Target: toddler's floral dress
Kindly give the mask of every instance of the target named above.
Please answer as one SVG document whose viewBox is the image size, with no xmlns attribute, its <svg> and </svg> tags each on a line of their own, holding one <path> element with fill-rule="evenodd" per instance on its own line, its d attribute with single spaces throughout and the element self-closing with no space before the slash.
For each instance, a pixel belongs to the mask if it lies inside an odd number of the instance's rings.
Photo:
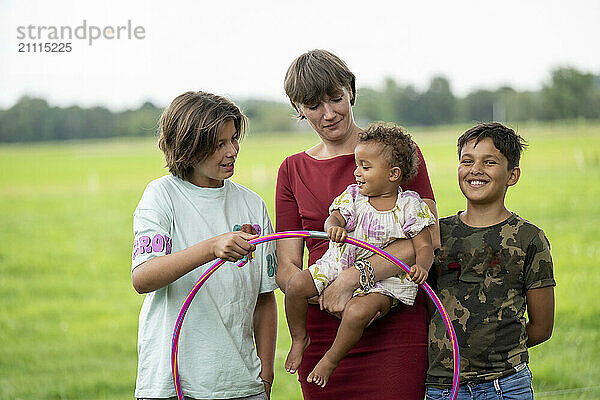
<svg viewBox="0 0 600 400">
<path fill-rule="evenodd" d="M 374 208 L 369 202 L 369 197 L 359 194 L 358 184 L 352 184 L 340 195 L 334 200 L 329 209 L 329 214 L 338 209 L 346 221 L 346 229 L 350 237 L 369 243 L 377 247 L 382 248 L 397 239 L 409 239 L 415 236 L 424 228 L 435 223 L 435 219 L 426 204 L 415 191 L 404 191 L 400 188 L 395 206 L 391 210 L 381 211 Z M 353 266 L 355 261 L 365 259 L 374 254 L 370 251 L 351 244 L 330 242 L 329 247 L 325 254 L 309 268 L 319 294 L 339 275 L 341 271 Z M 376 283 L 368 293 L 375 292 L 387 295 L 407 305 L 412 305 L 417 294 L 418 286 L 408 279 L 405 272 L 399 269 L 399 274 Z M 360 288 L 355 291 L 354 295 L 367 294 Z"/>
</svg>

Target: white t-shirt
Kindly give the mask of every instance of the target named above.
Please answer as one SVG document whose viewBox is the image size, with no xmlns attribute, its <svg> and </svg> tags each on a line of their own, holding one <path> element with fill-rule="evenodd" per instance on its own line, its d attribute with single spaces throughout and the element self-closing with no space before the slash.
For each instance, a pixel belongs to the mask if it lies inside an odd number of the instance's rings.
<svg viewBox="0 0 600 400">
<path fill-rule="evenodd" d="M 276 259 L 274 241 L 258 245 L 252 261 L 240 268 L 229 262 L 218 268 L 197 293 L 190 306 L 183 322 L 178 347 L 178 366 L 183 393 L 194 398 L 231 398 L 248 396 L 261 393 L 264 387 L 259 376 L 261 365 L 256 353 L 253 335 L 253 314 L 259 294 L 275 290 Z M 260 235 L 271 234 L 273 230 L 265 204 L 257 194 L 227 179 L 221 188 L 202 188 L 170 175 L 152 181 L 147 187 L 134 213 L 133 221 L 134 243 L 132 258 L 132 269 L 150 258 L 180 251 L 202 241 L 224 233 L 239 230 L 240 226 L 247 223 L 253 225 Z M 138 348 L 138 368 L 135 397 L 166 397 L 175 396 L 170 364 L 172 334 L 179 311 L 191 289 L 213 261 L 195 269 L 171 284 L 146 295 L 139 315 Z"/>
</svg>

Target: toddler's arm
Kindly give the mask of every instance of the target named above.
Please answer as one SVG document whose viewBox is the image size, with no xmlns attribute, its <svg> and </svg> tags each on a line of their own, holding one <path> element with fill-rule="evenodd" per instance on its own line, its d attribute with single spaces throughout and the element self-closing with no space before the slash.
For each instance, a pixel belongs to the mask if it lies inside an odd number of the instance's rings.
<svg viewBox="0 0 600 400">
<path fill-rule="evenodd" d="M 410 269 L 409 276 L 412 281 L 418 284 L 424 283 L 427 278 L 429 269 L 431 268 L 434 258 L 431 234 L 428 229 L 424 228 L 411 240 L 415 251 L 416 262 Z"/>
<path fill-rule="evenodd" d="M 346 222 L 339 210 L 334 210 L 325 221 L 324 226 L 329 238 L 333 241 L 338 243 L 342 242 L 346 239 L 347 235 L 347 231 L 345 228 Z"/>
<path fill-rule="evenodd" d="M 247 242 L 259 236 L 239 231 L 226 233 L 198 243 L 186 249 L 170 254 L 153 258 L 146 261 L 134 268 L 132 272 L 132 283 L 138 293 L 145 293 L 153 291 L 168 285 L 199 266 L 218 258 L 228 261 L 234 262 L 253 252 L 256 247 Z"/>
</svg>

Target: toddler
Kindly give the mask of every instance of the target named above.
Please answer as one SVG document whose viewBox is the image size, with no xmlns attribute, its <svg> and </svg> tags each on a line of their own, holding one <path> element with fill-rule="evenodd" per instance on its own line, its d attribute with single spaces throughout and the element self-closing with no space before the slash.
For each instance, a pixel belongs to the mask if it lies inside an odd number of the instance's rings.
<svg viewBox="0 0 600 400">
<path fill-rule="evenodd" d="M 401 190 L 400 183 L 408 181 L 417 173 L 416 145 L 401 127 L 391 124 L 376 123 L 359 135 L 359 142 L 355 149 L 356 168 L 355 173 L 356 181 L 334 200 L 330 208 L 330 215 L 325 222 L 325 229 L 332 242 L 324 256 L 306 270 L 297 273 L 288 281 L 285 300 L 286 312 L 292 343 L 285 365 L 287 372 L 294 373 L 300 365 L 303 353 L 310 342 L 306 328 L 306 316 L 309 298 L 319 295 L 345 268 L 356 267 L 361 273 L 361 286 L 346 306 L 334 343 L 306 379 L 324 388 L 333 371 L 362 335 L 363 330 L 374 320 L 387 314 L 392 307 L 400 302 L 409 305 L 413 304 L 419 284 L 424 282 L 433 261 L 433 248 L 429 231 L 426 227 L 435 223 L 435 218 L 416 192 Z M 379 247 L 384 247 L 397 239 L 411 239 L 415 248 L 416 262 L 411 268 L 409 278 L 403 271 L 396 276 L 375 283 L 373 269 L 366 259 L 373 253 L 352 245 L 342 244 L 349 233 L 352 237 Z"/>
</svg>

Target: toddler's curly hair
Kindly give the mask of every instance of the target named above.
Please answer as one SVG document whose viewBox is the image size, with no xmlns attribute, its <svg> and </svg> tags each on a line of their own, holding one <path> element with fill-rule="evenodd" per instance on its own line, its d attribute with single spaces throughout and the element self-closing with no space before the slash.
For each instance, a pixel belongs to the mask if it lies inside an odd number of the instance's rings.
<svg viewBox="0 0 600 400">
<path fill-rule="evenodd" d="M 401 126 L 392 123 L 376 122 L 369 125 L 366 130 L 359 134 L 359 143 L 380 143 L 383 147 L 382 155 L 388 160 L 390 167 L 399 167 L 401 171 L 401 184 L 408 182 L 415 177 L 418 171 L 419 163 L 417 148 L 411 137 Z"/>
</svg>

